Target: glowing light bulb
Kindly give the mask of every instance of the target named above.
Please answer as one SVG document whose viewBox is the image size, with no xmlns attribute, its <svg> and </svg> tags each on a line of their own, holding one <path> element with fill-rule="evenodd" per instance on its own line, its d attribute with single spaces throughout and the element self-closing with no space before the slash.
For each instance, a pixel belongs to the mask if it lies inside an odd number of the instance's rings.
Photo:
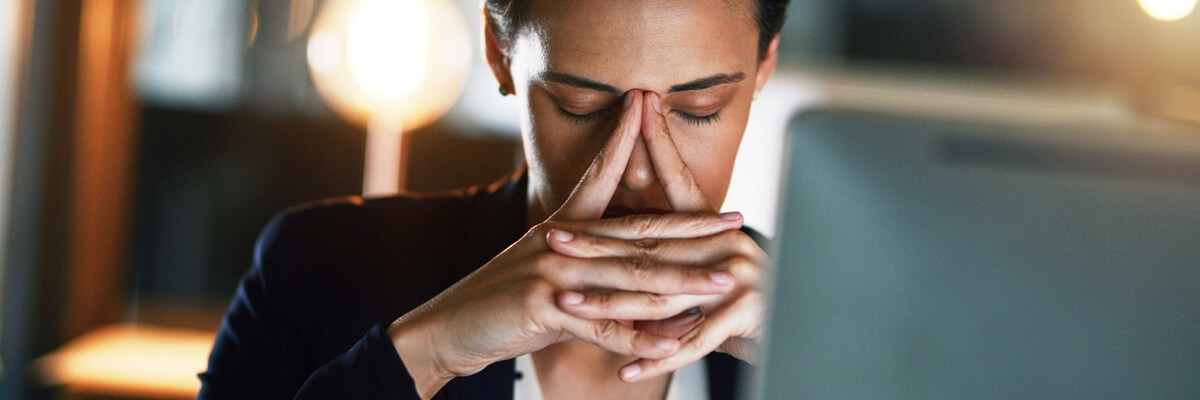
<svg viewBox="0 0 1200 400">
<path fill-rule="evenodd" d="M 450 0 L 325 0 L 311 30 L 306 49 L 311 75 L 321 96 L 334 111 L 348 120 L 365 127 L 372 118 L 401 118 L 402 125 L 409 130 L 420 128 L 437 119 L 456 101 L 465 83 L 472 59 L 469 31 L 456 3 Z"/>
<path fill-rule="evenodd" d="M 1173 21 L 1182 19 L 1190 15 L 1196 8 L 1198 0 L 1139 0 L 1141 7 L 1147 14 L 1153 18 L 1164 21 Z"/>
<path fill-rule="evenodd" d="M 385 101 L 402 97 L 410 93 L 421 84 L 425 76 L 426 56 L 429 38 L 429 10 L 425 3 L 419 0 L 363 0 L 358 6 L 351 18 L 348 34 L 347 61 L 354 77 L 365 90 L 378 100 Z"/>
<path fill-rule="evenodd" d="M 307 55 L 310 66 L 316 74 L 328 75 L 336 73 L 341 62 L 342 52 L 342 44 L 331 32 L 325 31 L 317 31 L 312 34 L 307 46 Z"/>
<path fill-rule="evenodd" d="M 313 25 L 307 46 L 308 61 L 312 78 L 321 96 L 333 110 L 348 120 L 367 127 L 367 145 L 364 170 L 364 195 L 384 195 L 396 192 L 403 181 L 400 158 L 401 134 L 427 125 L 446 112 L 457 99 L 463 88 L 470 66 L 470 41 L 467 28 L 456 3 L 451 0 L 325 0 L 318 16 Z"/>
</svg>

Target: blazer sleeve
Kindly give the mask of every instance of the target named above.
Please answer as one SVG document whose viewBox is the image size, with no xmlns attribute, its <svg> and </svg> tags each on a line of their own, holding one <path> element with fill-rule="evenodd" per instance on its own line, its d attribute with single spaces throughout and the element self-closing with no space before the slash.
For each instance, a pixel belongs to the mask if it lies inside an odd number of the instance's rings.
<svg viewBox="0 0 1200 400">
<path fill-rule="evenodd" d="M 305 298 L 307 284 L 305 275 L 295 268 L 303 264 L 305 243 L 293 227 L 295 216 L 286 212 L 272 220 L 257 241 L 253 266 L 242 279 L 217 335 L 210 357 L 207 370 L 199 375 L 203 385 L 197 399 L 364 399 L 368 398 L 419 399 L 412 380 L 386 332 L 389 321 L 382 321 L 368 330 L 358 342 L 334 359 L 322 364 L 313 353 L 313 324 L 308 322 Z"/>
</svg>

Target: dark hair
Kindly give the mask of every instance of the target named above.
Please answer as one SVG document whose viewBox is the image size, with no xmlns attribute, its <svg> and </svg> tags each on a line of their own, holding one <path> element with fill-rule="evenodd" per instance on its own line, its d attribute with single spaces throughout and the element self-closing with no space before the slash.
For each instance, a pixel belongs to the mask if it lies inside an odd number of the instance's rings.
<svg viewBox="0 0 1200 400">
<path fill-rule="evenodd" d="M 529 17 L 530 0 L 485 0 L 485 6 L 488 12 L 489 24 L 493 30 L 492 34 L 511 42 Z M 790 0 L 753 0 L 756 5 L 755 10 L 755 19 L 760 31 L 758 54 L 760 59 L 765 56 L 771 41 L 780 32 L 786 17 L 786 9 Z"/>
</svg>

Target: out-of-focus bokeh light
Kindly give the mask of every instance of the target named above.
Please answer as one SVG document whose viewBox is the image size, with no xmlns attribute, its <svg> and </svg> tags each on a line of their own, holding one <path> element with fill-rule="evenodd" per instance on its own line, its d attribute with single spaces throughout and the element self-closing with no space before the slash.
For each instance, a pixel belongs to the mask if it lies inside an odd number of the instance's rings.
<svg viewBox="0 0 1200 400">
<path fill-rule="evenodd" d="M 348 35 L 347 61 L 356 80 L 374 98 L 381 101 L 402 97 L 410 93 L 418 86 L 425 76 L 425 63 L 430 25 L 428 8 L 424 2 L 415 0 L 363 0 L 352 15 Z"/>
<path fill-rule="evenodd" d="M 210 332 L 173 328 L 162 328 L 131 324 L 106 327 L 90 333 L 73 341 L 67 346 L 41 359 L 37 366 L 51 383 L 64 386 L 73 391 L 127 395 L 141 397 L 181 398 L 194 396 L 201 387 L 196 374 L 203 371 L 215 336 Z"/>
<path fill-rule="evenodd" d="M 1153 18 L 1164 21 L 1176 21 L 1187 17 L 1194 12 L 1197 5 L 1198 0 L 1139 0 L 1141 7 L 1147 14 Z"/>
<path fill-rule="evenodd" d="M 374 114 L 396 114 L 405 130 L 410 131 L 434 121 L 448 110 L 458 98 L 464 86 L 471 61 L 470 40 L 465 22 L 456 5 L 447 0 L 334 0 L 323 5 L 306 45 L 309 68 L 318 90 L 329 105 L 345 118 L 364 127 Z"/>
</svg>

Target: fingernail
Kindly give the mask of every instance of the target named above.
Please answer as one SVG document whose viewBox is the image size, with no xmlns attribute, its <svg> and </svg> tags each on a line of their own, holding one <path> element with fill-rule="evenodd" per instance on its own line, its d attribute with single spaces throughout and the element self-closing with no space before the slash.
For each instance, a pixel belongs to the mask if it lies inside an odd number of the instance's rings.
<svg viewBox="0 0 1200 400">
<path fill-rule="evenodd" d="M 583 294 L 576 292 L 571 292 L 569 291 L 564 293 L 563 298 L 564 302 L 569 305 L 577 305 L 582 303 L 585 297 Z"/>
<path fill-rule="evenodd" d="M 676 341 L 671 339 L 665 338 L 658 338 L 655 342 L 655 346 L 663 350 L 671 351 L 675 350 L 676 346 Z"/>
<path fill-rule="evenodd" d="M 630 108 L 635 96 L 635 94 L 633 90 L 629 90 L 625 95 L 623 108 L 627 109 Z"/>
<path fill-rule="evenodd" d="M 555 240 L 559 242 L 569 242 L 574 239 L 575 235 L 569 232 L 560 230 L 552 230 L 551 237 Z"/>
<path fill-rule="evenodd" d="M 734 221 L 738 220 L 742 218 L 742 213 L 734 211 L 732 212 L 728 212 L 720 214 L 720 218 L 729 221 Z"/>
<path fill-rule="evenodd" d="M 694 307 L 684 311 L 685 314 L 697 314 L 701 313 L 701 311 L 700 307 Z"/>
<path fill-rule="evenodd" d="M 719 271 L 712 271 L 708 274 L 710 275 L 710 279 L 716 283 L 723 285 L 727 285 L 733 283 L 734 279 L 733 275 L 727 272 Z"/>
<path fill-rule="evenodd" d="M 629 380 L 637 376 L 642 372 L 639 364 L 634 364 L 626 367 L 621 370 L 620 374 L 623 380 Z"/>
<path fill-rule="evenodd" d="M 662 111 L 661 109 L 661 105 L 657 94 L 653 93 L 649 93 L 651 103 L 656 112 L 660 113 L 660 115 Z"/>
</svg>

